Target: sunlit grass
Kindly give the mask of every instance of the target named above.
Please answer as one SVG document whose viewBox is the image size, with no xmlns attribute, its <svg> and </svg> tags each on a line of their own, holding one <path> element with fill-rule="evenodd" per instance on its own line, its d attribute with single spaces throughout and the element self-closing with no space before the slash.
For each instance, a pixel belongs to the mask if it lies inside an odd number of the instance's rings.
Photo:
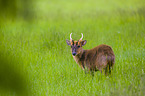
<svg viewBox="0 0 145 96">
<path fill-rule="evenodd" d="M 1 57 L 5 59 L 1 61 L 7 66 L 14 70 L 7 71 L 14 73 L 9 76 L 19 75 L 20 82 L 22 78 L 25 85 L 17 86 L 19 87 L 24 87 L 24 92 L 30 95 L 34 95 L 46 96 L 50 95 L 81 96 L 114 96 L 118 95 L 123 96 L 141 96 L 145 95 L 144 91 L 145 87 L 145 48 L 145 28 L 144 30 L 145 22 L 145 10 L 143 6 L 143 1 L 131 0 L 126 2 L 125 4 L 121 1 L 116 1 L 112 0 L 112 2 L 105 1 L 95 1 L 91 0 L 91 2 L 87 1 L 88 0 L 78 2 L 74 1 L 69 2 L 64 0 L 62 1 L 46 1 L 45 2 L 37 1 L 35 4 L 34 10 L 36 10 L 36 17 L 30 22 L 24 20 L 19 18 L 14 20 L 8 19 L 4 21 L 6 22 L 1 24 L 0 33 L 0 49 Z M 70 48 L 66 43 L 65 39 L 69 39 L 69 34 L 73 32 L 72 38 L 78 40 L 83 32 L 84 38 L 87 42 L 83 49 L 89 49 L 94 47 L 100 44 L 107 44 L 113 47 L 116 58 L 114 69 L 112 71 L 112 75 L 108 77 L 104 76 L 101 72 L 96 72 L 94 78 L 89 74 L 85 74 L 81 69 L 76 63 L 71 55 Z M 13 86 L 12 85 L 8 91 L 0 91 L 7 95 L 17 95 L 21 94 L 22 90 L 18 91 L 13 90 Z M 3 76 L 9 74 L 7 73 L 3 73 L 2 77 Z M 15 72 L 20 73 L 15 75 Z M 6 70 L 10 70 L 7 67 Z M 6 67 L 2 65 L 2 67 Z"/>
</svg>

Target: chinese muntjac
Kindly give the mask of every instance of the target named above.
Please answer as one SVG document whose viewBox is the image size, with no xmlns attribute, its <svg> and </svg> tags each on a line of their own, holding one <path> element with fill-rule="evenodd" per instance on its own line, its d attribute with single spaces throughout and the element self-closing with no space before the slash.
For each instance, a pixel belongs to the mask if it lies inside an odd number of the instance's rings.
<svg viewBox="0 0 145 96">
<path fill-rule="evenodd" d="M 82 36 L 78 41 L 74 41 L 71 37 L 72 33 L 70 35 L 70 40 L 66 40 L 66 42 L 70 47 L 71 45 L 71 49 L 72 55 L 77 64 L 84 70 L 87 69 L 87 70 L 93 72 L 94 74 L 94 71 L 101 71 L 101 73 L 104 69 L 105 74 L 111 73 L 111 69 L 113 66 L 115 62 L 115 56 L 113 51 L 111 47 L 107 45 L 104 44 L 97 46 L 94 48 L 87 50 L 85 50 L 81 47 L 85 45 L 87 41 L 86 40 L 82 40 L 83 38 L 83 33 Z"/>
</svg>

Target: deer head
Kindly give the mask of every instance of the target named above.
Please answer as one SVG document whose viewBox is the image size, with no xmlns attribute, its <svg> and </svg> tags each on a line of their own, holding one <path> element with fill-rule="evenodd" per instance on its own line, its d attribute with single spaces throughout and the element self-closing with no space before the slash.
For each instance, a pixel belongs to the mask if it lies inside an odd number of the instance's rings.
<svg viewBox="0 0 145 96">
<path fill-rule="evenodd" d="M 81 53 L 83 50 L 82 46 L 84 46 L 85 45 L 87 41 L 86 40 L 82 40 L 83 38 L 83 34 L 81 32 L 82 36 L 78 41 L 74 41 L 71 37 L 72 33 L 70 35 L 70 40 L 66 39 L 66 43 L 70 46 L 71 46 L 71 51 L 73 56 L 75 56 Z"/>
</svg>

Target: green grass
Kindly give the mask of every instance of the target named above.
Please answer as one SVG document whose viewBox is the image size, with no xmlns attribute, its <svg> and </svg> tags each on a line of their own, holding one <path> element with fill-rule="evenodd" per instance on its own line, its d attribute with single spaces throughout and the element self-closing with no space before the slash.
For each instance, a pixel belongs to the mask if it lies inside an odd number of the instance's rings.
<svg viewBox="0 0 145 96">
<path fill-rule="evenodd" d="M 0 36 L 0 60 L 1 64 L 0 79 L 0 93 L 3 95 L 18 95 L 23 94 L 33 96 L 62 96 L 117 96 L 144 96 L 145 85 L 144 81 L 145 81 L 145 0 L 135 0 L 121 1 L 113 0 L 109 1 L 103 0 L 82 0 L 71 0 L 69 1 L 65 0 L 41 1 L 37 0 L 31 7 L 35 13 L 32 21 L 26 21 L 20 17 L 13 19 L 7 18 L 3 16 L 1 17 Z M 86 49 L 90 49 L 100 44 L 106 44 L 112 46 L 115 54 L 116 58 L 114 69 L 111 76 L 107 77 L 100 73 L 101 72 L 96 72 L 94 78 L 89 74 L 85 74 L 82 69 L 78 66 L 71 55 L 70 47 L 67 45 L 65 40 L 69 38 L 69 33 L 73 33 L 71 37 L 76 40 L 80 38 L 82 32 L 84 35 L 84 39 L 87 40 L 87 44 L 82 48 Z"/>
</svg>

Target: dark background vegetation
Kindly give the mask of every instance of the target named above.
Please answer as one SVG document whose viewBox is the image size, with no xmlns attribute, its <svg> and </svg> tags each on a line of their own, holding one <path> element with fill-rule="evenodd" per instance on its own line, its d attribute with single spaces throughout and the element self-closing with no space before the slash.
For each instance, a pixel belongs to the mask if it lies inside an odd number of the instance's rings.
<svg viewBox="0 0 145 96">
<path fill-rule="evenodd" d="M 33 9 L 33 5 L 34 1 L 32 0 L 0 0 L 0 10 L 1 8 L 0 13 L 0 15 L 4 18 L 14 18 L 12 19 L 19 18 L 24 18 L 25 20 L 29 20 L 33 19 L 33 13 L 34 15 Z"/>
</svg>

